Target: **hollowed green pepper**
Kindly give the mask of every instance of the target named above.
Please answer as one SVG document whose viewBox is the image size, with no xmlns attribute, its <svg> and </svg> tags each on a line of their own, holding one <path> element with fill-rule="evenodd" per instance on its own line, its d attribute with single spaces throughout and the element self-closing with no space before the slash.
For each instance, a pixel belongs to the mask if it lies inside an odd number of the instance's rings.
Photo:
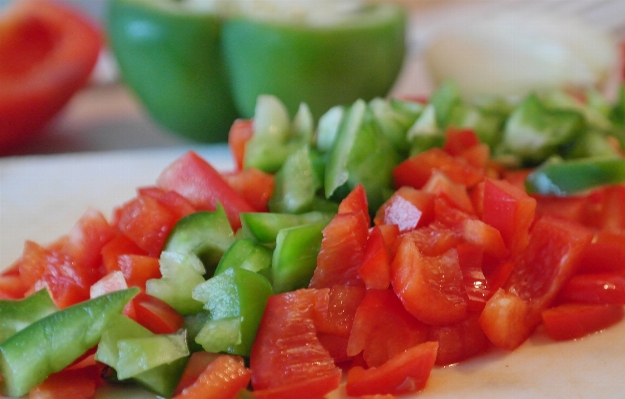
<svg viewBox="0 0 625 399">
<path fill-rule="evenodd" d="M 218 16 L 183 7 L 182 2 L 171 0 L 114 0 L 108 2 L 107 19 L 109 43 L 114 53 L 124 80 L 132 89 L 150 114 L 159 124 L 172 131 L 196 140 L 211 142 L 225 141 L 229 127 L 237 116 L 222 60 L 221 41 L 222 22 Z"/>
<path fill-rule="evenodd" d="M 368 5 L 364 2 L 356 8 L 340 14 L 328 12 L 328 17 L 316 21 L 262 16 L 236 8 L 236 2 L 228 1 L 205 2 L 189 0 L 110 0 L 108 4 L 106 23 L 110 45 L 117 59 L 123 79 L 137 95 L 154 119 L 169 130 L 197 140 L 213 142 L 226 140 L 229 127 L 237 116 L 252 118 L 257 97 L 262 94 L 274 94 L 283 100 L 293 115 L 301 102 L 308 103 L 317 118 L 333 105 L 352 102 L 359 98 L 369 99 L 388 94 L 401 69 L 405 53 L 407 14 L 404 9 L 390 4 Z"/>
</svg>

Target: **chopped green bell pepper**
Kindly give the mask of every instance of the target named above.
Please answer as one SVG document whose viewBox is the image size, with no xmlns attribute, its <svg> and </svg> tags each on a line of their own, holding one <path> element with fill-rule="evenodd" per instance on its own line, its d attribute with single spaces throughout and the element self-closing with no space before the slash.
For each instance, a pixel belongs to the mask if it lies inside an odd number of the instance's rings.
<svg viewBox="0 0 625 399">
<path fill-rule="evenodd" d="M 269 279 L 271 278 L 271 270 L 272 250 L 261 244 L 256 242 L 249 238 L 241 238 L 236 240 L 226 252 L 219 263 L 214 275 L 220 274 L 230 268 L 242 268 L 254 272 L 259 273 Z"/>
<path fill-rule="evenodd" d="M 276 241 L 280 230 L 291 227 L 322 221 L 329 223 L 335 213 L 329 213 L 314 211 L 312 212 L 297 214 L 273 213 L 245 213 L 241 214 L 242 230 L 245 236 L 251 238 L 257 242 L 275 246 Z"/>
<path fill-rule="evenodd" d="M 25 298 L 20 300 L 0 300 L 0 344 L 14 334 L 36 321 L 53 313 L 59 310 L 53 301 L 47 289 L 42 289 Z"/>
<path fill-rule="evenodd" d="M 283 102 L 275 96 L 269 95 L 262 95 L 257 98 L 254 116 L 254 135 L 246 144 L 245 151 L 244 166 L 256 168 L 269 173 L 273 173 L 279 170 L 290 155 L 299 148 L 309 145 L 313 142 L 314 124 L 310 110 L 307 105 L 301 104 L 292 122 Z"/>
<path fill-rule="evenodd" d="M 194 254 L 185 254 L 174 252 L 165 251 L 161 253 L 159 261 L 160 265 L 161 277 L 157 279 L 151 279 L 146 282 L 146 292 L 166 302 L 182 315 L 186 315 L 196 313 L 202 310 L 202 304 L 191 297 L 192 293 L 193 287 L 204 282 L 204 278 L 205 270 L 201 261 Z"/>
<path fill-rule="evenodd" d="M 273 293 L 271 285 L 267 279 L 260 274 L 241 268 L 229 268 L 223 272 L 214 276 L 193 289 L 193 298 L 205 304 L 205 309 L 210 312 L 211 318 L 203 327 L 195 339 L 207 352 L 224 352 L 248 357 L 268 298 Z"/>
<path fill-rule="evenodd" d="M 437 121 L 435 108 L 432 104 L 428 104 L 416 120 L 408 129 L 406 133 L 406 137 L 410 147 L 409 155 L 412 156 L 435 147 L 442 147 L 446 139 L 445 133 L 444 129 L 440 127 Z"/>
<path fill-rule="evenodd" d="M 522 165 L 535 166 L 549 157 L 558 154 L 559 148 L 573 140 L 581 133 L 585 121 L 578 111 L 563 109 L 550 109 L 535 95 L 530 95 L 520 105 L 516 107 L 506 122 L 501 143 L 501 150 L 518 158 Z"/>
<path fill-rule="evenodd" d="M 156 335 L 133 320 L 121 315 L 115 315 L 109 322 L 104 330 L 95 356 L 96 360 L 115 369 L 117 379 L 123 380 L 129 378 L 153 392 L 164 397 L 170 397 L 175 389 L 187 363 L 189 353 L 184 334 L 179 333 L 170 335 Z"/>
<path fill-rule="evenodd" d="M 392 172 L 401 159 L 400 154 L 396 151 L 391 143 L 383 134 L 368 105 L 362 100 L 358 100 L 349 107 L 342 120 L 336 137 L 330 150 L 325 173 L 324 189 L 326 198 L 342 199 L 361 182 L 368 195 L 369 207 L 371 212 L 375 212 L 386 199 L 384 194 L 387 188 L 393 188 L 393 179 Z"/>
<path fill-rule="evenodd" d="M 3 394 L 13 397 L 22 396 L 35 386 L 46 379 L 48 375 L 62 370 L 76 360 L 88 350 L 97 344 L 110 319 L 115 315 L 121 313 L 127 303 L 140 291 L 137 287 L 125 290 L 118 291 L 83 302 L 51 314 L 32 323 L 0 344 L 0 373 L 3 377 L 0 386 Z"/>
<path fill-rule="evenodd" d="M 545 195 L 565 196 L 593 189 L 601 186 L 618 184 L 625 182 L 625 158 L 619 157 L 595 157 L 568 161 L 556 160 L 548 161 L 530 173 L 526 179 L 525 185 L 528 192 Z"/>
<path fill-rule="evenodd" d="M 382 133 L 393 145 L 396 150 L 402 154 L 407 154 L 411 148 L 408 142 L 406 133 L 408 129 L 416 120 L 423 111 L 424 106 L 418 102 L 396 99 L 388 100 L 380 98 L 375 98 L 369 102 L 369 106 L 380 127 Z"/>
<path fill-rule="evenodd" d="M 268 205 L 271 212 L 284 213 L 301 213 L 311 211 L 313 207 L 317 193 L 322 186 L 322 178 L 315 169 L 311 151 L 308 146 L 304 146 L 289 155 L 280 169 L 275 175 L 275 183 L 273 193 Z"/>
<path fill-rule="evenodd" d="M 234 241 L 234 233 L 223 208 L 220 204 L 215 211 L 203 211 L 194 213 L 184 217 L 178 221 L 171 231 L 167 239 L 163 250 L 185 254 L 193 254 L 199 257 L 202 261 L 206 270 L 205 272 L 209 277 L 212 275 L 217 264 L 225 252 Z"/>
<path fill-rule="evenodd" d="M 276 246 L 273 253 L 272 268 L 272 279 L 273 289 L 275 293 L 281 293 L 307 287 L 309 284 L 317 264 L 317 258 L 323 237 L 322 230 L 327 224 L 326 220 L 294 227 L 280 229 L 276 238 Z"/>
<path fill-rule="evenodd" d="M 204 211 L 193 213 L 179 220 L 170 232 L 160 258 L 160 264 L 161 278 L 148 280 L 146 284 L 146 292 L 166 302 L 180 313 L 186 315 L 202 311 L 202 304 L 192 298 L 192 291 L 195 286 L 204 282 L 206 278 L 213 275 L 217 266 L 223 255 L 235 240 L 234 234 L 225 212 L 222 206 L 218 206 L 215 211 Z"/>
<path fill-rule="evenodd" d="M 203 310 L 203 311 L 196 313 L 184 316 L 184 320 L 183 327 L 187 333 L 187 343 L 191 352 L 195 352 L 203 350 L 202 346 L 196 342 L 196 337 L 207 322 L 210 321 L 210 312 L 207 310 Z"/>
<path fill-rule="evenodd" d="M 406 47 L 407 12 L 402 8 L 392 5 L 362 5 L 356 10 L 347 11 L 339 18 L 333 14 L 322 23 L 261 17 L 241 10 L 232 14 L 221 9 L 218 1 L 210 2 L 166 0 L 112 0 L 107 3 L 105 23 L 111 48 L 118 62 L 123 79 L 136 94 L 152 117 L 169 130 L 193 139 L 210 142 L 225 141 L 231 124 L 239 116 L 252 118 L 257 97 L 263 94 L 274 94 L 284 100 L 290 113 L 294 115 L 301 102 L 308 103 L 317 118 L 333 105 L 387 95 L 402 68 Z M 233 9 L 226 1 L 225 9 Z"/>
</svg>

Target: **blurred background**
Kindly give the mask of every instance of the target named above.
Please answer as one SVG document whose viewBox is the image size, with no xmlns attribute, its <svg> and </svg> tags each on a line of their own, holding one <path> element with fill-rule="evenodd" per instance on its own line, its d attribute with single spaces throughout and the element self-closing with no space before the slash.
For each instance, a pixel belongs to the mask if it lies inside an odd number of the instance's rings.
<svg viewBox="0 0 625 399">
<path fill-rule="evenodd" d="M 186 139 L 173 135 L 157 125 L 149 118 L 139 102 L 120 80 L 115 61 L 110 52 L 105 48 L 96 67 L 90 85 L 76 95 L 64 110 L 47 129 L 46 134 L 36 141 L 20 148 L 9 155 L 44 154 L 142 148 L 157 148 L 193 144 Z M 435 85 L 423 59 L 424 52 L 433 38 L 450 27 L 486 19 L 495 12 L 510 10 L 521 13 L 529 10 L 536 13 L 549 12 L 575 16 L 620 40 L 625 36 L 625 1 L 620 0 L 395 0 L 376 0 L 399 3 L 410 11 L 410 21 L 407 40 L 408 44 L 408 56 L 403 69 L 391 94 L 396 95 L 424 96 L 431 92 Z M 107 0 L 60 0 L 81 8 L 90 18 L 101 23 Z M 13 0 L 0 0 L 0 10 L 8 4 Z"/>
</svg>

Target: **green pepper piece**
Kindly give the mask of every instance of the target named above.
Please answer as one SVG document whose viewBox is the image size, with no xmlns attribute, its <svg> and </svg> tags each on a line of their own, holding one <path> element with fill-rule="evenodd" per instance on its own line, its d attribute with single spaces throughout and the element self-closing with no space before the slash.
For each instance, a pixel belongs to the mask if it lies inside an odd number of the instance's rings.
<svg viewBox="0 0 625 399">
<path fill-rule="evenodd" d="M 561 161 L 550 161 L 543 164 L 528 175 L 525 182 L 526 190 L 530 193 L 545 195 L 567 196 L 602 186 L 617 184 L 625 182 L 625 158 L 617 157 L 595 157 L 575 160 Z"/>
<path fill-rule="evenodd" d="M 257 97 L 263 94 L 271 94 L 280 98 L 286 105 L 290 113 L 294 114 L 301 101 L 308 104 L 314 116 L 318 118 L 334 105 L 350 103 L 360 98 L 367 99 L 386 96 L 394 83 L 402 66 L 405 53 L 407 14 L 403 8 L 388 4 L 368 5 L 354 12 L 338 23 L 325 23 L 312 24 L 299 21 L 270 21 L 241 16 L 226 21 L 223 30 L 223 48 L 237 108 L 243 117 L 252 118 Z"/>
<path fill-rule="evenodd" d="M 140 386 L 125 384 L 105 384 L 97 389 L 95 394 L 94 399 L 161 399 L 164 397 L 149 391 Z"/>
<path fill-rule="evenodd" d="M 570 93 L 560 90 L 556 90 L 541 94 L 541 100 L 548 108 L 575 111 L 579 113 L 583 118 L 586 126 L 590 129 L 596 129 L 606 131 L 611 130 L 611 121 L 609 120 L 608 111 L 605 109 L 607 100 L 601 95 L 592 90 L 585 91 L 586 100 L 583 101 Z"/>
<path fill-rule="evenodd" d="M 250 391 L 246 390 L 241 390 L 236 396 L 234 399 L 254 399 L 254 396 Z"/>
<path fill-rule="evenodd" d="M 271 212 L 284 213 L 300 213 L 311 211 L 317 191 L 322 187 L 322 182 L 315 171 L 311 156 L 311 152 L 308 146 L 304 146 L 289 155 L 280 169 L 275 175 L 275 183 L 273 193 L 268 205 Z"/>
<path fill-rule="evenodd" d="M 234 242 L 230 248 L 226 252 L 222 258 L 215 272 L 215 276 L 222 273 L 229 268 L 242 268 L 254 272 L 259 273 L 269 279 L 271 278 L 270 272 L 272 257 L 272 250 L 248 238 L 240 238 Z"/>
<path fill-rule="evenodd" d="M 250 237 L 257 242 L 270 245 L 275 245 L 280 230 L 291 227 L 322 221 L 327 225 L 333 217 L 335 213 L 329 213 L 315 211 L 307 213 L 295 214 L 273 213 L 241 213 L 242 229 L 246 237 Z"/>
<path fill-rule="evenodd" d="M 195 140 L 210 142 L 225 142 L 232 122 L 238 117 L 222 58 L 222 21 L 219 16 L 187 6 L 181 2 L 169 0 L 112 0 L 107 3 L 106 23 L 109 41 L 124 80 L 144 104 L 152 118 L 169 130 Z"/>
<path fill-rule="evenodd" d="M 393 145 L 397 151 L 403 154 L 407 154 L 410 149 L 406 133 L 422 112 L 424 107 L 421 103 L 396 99 L 389 100 L 380 98 L 375 98 L 368 103 L 380 127 L 382 133 Z"/>
<path fill-rule="evenodd" d="M 330 109 L 319 118 L 315 147 L 319 152 L 326 153 L 331 149 L 336 138 L 337 137 L 340 124 L 345 114 L 345 106 L 337 105 Z"/>
<path fill-rule="evenodd" d="M 199 257 L 202 261 L 206 270 L 205 273 L 210 277 L 214 273 L 214 269 L 225 252 L 234 241 L 234 234 L 223 207 L 220 204 L 215 211 L 202 211 L 191 214 L 184 217 L 178 221 L 171 231 L 164 246 L 164 251 L 181 253 L 182 254 L 193 254 Z"/>
<path fill-rule="evenodd" d="M 186 337 L 183 331 L 174 334 L 156 335 L 145 337 L 121 339 L 117 344 L 119 351 L 119 357 L 116 368 L 119 379 L 134 377 L 154 368 L 172 363 L 189 355 L 189 351 L 186 342 Z"/>
<path fill-rule="evenodd" d="M 618 156 L 619 152 L 610 142 L 609 136 L 606 132 L 589 128 L 584 131 L 562 151 L 562 156 L 566 159 L 584 158 L 593 157 L 603 157 Z"/>
<path fill-rule="evenodd" d="M 193 287 L 204 282 L 204 278 L 205 270 L 201 261 L 194 254 L 183 254 L 175 252 L 163 251 L 158 262 L 160 263 L 161 278 L 155 279 L 151 279 L 146 282 L 146 292 L 166 302 L 182 315 L 186 315 L 196 313 L 202 311 L 202 304 L 191 297 L 192 293 Z"/>
<path fill-rule="evenodd" d="M 275 293 L 281 293 L 294 290 L 308 286 L 315 270 L 318 255 L 323 237 L 322 230 L 328 223 L 324 221 L 283 229 L 279 231 L 276 240 L 276 248 L 274 249 L 272 265 L 272 279 L 273 289 Z"/>
<path fill-rule="evenodd" d="M 158 336 L 131 319 L 122 315 L 115 315 L 109 322 L 104 330 L 95 356 L 98 361 L 116 369 L 118 379 L 129 378 L 153 392 L 164 397 L 170 397 L 177 385 L 188 359 L 188 351 L 184 337 L 179 334 L 162 337 L 169 338 L 166 344 L 173 342 L 176 350 L 163 355 L 163 348 L 159 346 L 153 353 L 140 353 L 130 356 L 129 350 L 123 351 L 124 346 L 128 349 L 132 348 L 133 340 L 146 339 L 153 339 Z M 148 362 L 149 356 L 157 355 L 161 357 L 157 364 Z M 130 369 L 128 365 L 135 367 L 142 367 L 143 369 L 133 375 L 129 373 Z"/>
<path fill-rule="evenodd" d="M 469 128 L 474 130 L 480 141 L 487 144 L 492 147 L 496 145 L 501 139 L 505 117 L 499 114 L 483 112 L 479 107 L 469 104 L 458 104 L 452 110 L 448 120 L 448 125 L 460 128 Z"/>
<path fill-rule="evenodd" d="M 613 124 L 620 126 L 625 126 L 625 85 L 621 84 L 619 88 L 618 97 L 616 103 L 612 107 L 609 113 L 609 117 Z"/>
<path fill-rule="evenodd" d="M 330 151 L 328 162 L 326 169 L 324 186 L 326 198 L 343 198 L 361 182 L 368 195 L 370 212 L 375 212 L 386 199 L 383 193 L 388 188 L 393 186 L 393 170 L 401 158 L 388 140 L 381 132 L 374 118 L 370 109 L 363 100 L 357 100 L 348 110 L 342 122 L 337 136 Z"/>
<path fill-rule="evenodd" d="M 56 312 L 31 324 L 0 344 L 0 373 L 3 377 L 1 384 L 2 392 L 8 396 L 17 397 L 25 394 L 52 373 L 61 371 L 98 343 L 109 320 L 116 314 L 120 314 L 128 302 L 138 293 L 137 287 L 115 292 L 83 302 Z"/>
<path fill-rule="evenodd" d="M 189 315 L 184 316 L 184 320 L 183 327 L 187 333 L 187 343 L 191 352 L 195 352 L 203 350 L 202 346 L 196 342 L 196 338 L 199 333 L 203 327 L 210 319 L 210 312 L 206 310 L 201 311 L 201 312 Z"/>
<path fill-rule="evenodd" d="M 292 123 L 284 103 L 276 97 L 271 95 L 262 95 L 257 98 L 254 114 L 254 136 L 246 143 L 244 163 L 245 168 L 256 168 L 269 173 L 276 173 L 292 153 L 301 147 L 309 145 L 313 142 L 314 124 L 310 110 L 306 104 L 301 103 Z"/>
<path fill-rule="evenodd" d="M 423 111 L 408 130 L 406 133 L 407 140 L 410 145 L 410 150 L 409 155 L 412 156 L 435 147 L 442 147 L 446 139 L 444 130 L 439 127 L 436 116 L 436 111 L 433 105 L 429 104 L 423 109 Z"/>
<path fill-rule="evenodd" d="M 506 122 L 501 144 L 504 151 L 518 157 L 526 166 L 533 166 L 541 163 L 551 156 L 556 155 L 560 147 L 574 139 L 581 131 L 584 121 L 580 113 L 575 111 L 558 109 L 550 109 L 545 106 L 536 95 L 530 95 L 514 110 Z"/>
<path fill-rule="evenodd" d="M 211 320 L 207 322 L 195 338 L 207 352 L 225 352 L 236 355 L 249 356 L 251 349 L 268 297 L 273 294 L 270 282 L 261 275 L 242 268 L 230 268 L 219 274 L 214 276 L 193 289 L 193 297 L 204 304 L 211 315 Z"/>
<path fill-rule="evenodd" d="M 429 99 L 429 105 L 432 105 L 435 110 L 436 122 L 437 126 L 445 127 L 448 126 L 449 120 L 453 110 L 456 106 L 460 104 L 462 100 L 460 90 L 458 86 L 454 81 L 446 80 L 440 84 L 438 88 L 433 92 Z"/>
<path fill-rule="evenodd" d="M 47 289 L 42 289 L 25 298 L 20 300 L 0 300 L 0 344 L 14 334 L 36 321 L 53 313 L 59 310 L 53 301 Z"/>
</svg>

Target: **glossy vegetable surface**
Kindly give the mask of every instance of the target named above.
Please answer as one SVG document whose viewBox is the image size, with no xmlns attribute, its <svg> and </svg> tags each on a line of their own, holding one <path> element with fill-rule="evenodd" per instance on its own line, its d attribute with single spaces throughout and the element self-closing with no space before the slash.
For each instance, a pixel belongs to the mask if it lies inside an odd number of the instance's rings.
<svg viewBox="0 0 625 399">
<path fill-rule="evenodd" d="M 310 25 L 293 22 L 254 21 L 249 18 L 234 18 L 223 26 L 223 47 L 235 101 L 240 114 L 247 119 L 253 116 L 257 97 L 262 94 L 273 94 L 282 100 L 293 115 L 302 101 L 307 104 L 317 119 L 333 105 L 350 103 L 359 97 L 368 100 L 378 96 L 385 96 L 393 85 L 402 67 L 405 53 L 406 15 L 405 10 L 389 5 L 367 7 L 357 11 L 338 24 L 323 25 Z"/>
<path fill-rule="evenodd" d="M 170 0 L 149 1 L 139 0 L 116 0 L 108 3 L 107 28 L 110 43 L 120 67 L 122 75 L 155 120 L 170 130 L 193 139 L 214 142 L 226 140 L 228 128 L 237 115 L 222 58 L 222 52 L 220 46 L 222 22 L 218 16 L 204 12 L 189 10 Z"/>
<path fill-rule="evenodd" d="M 131 381 L 158 395 L 187 397 L 205 391 L 231 398 L 277 398 L 298 396 L 317 399 L 325 395 L 404 395 L 429 389 L 430 376 L 441 367 L 479 357 L 482 367 L 504 352 L 553 345 L 546 337 L 534 336 L 541 326 L 554 340 L 570 340 L 603 331 L 621 319 L 625 295 L 624 265 L 625 185 L 600 185 L 569 197 L 528 193 L 524 186 L 531 169 L 515 170 L 498 163 L 474 130 L 449 127 L 437 133 L 444 139 L 438 147 L 402 149 L 386 130 L 397 115 L 413 115 L 414 123 L 397 125 L 392 137 L 424 134 L 422 118 L 428 107 L 445 107 L 441 92 L 428 105 L 394 101 L 396 113 L 373 113 L 373 104 L 359 101 L 330 124 L 326 118 L 324 145 L 318 146 L 320 133 L 311 123 L 305 108 L 291 121 L 277 99 L 264 98 L 243 151 L 268 142 L 289 150 L 284 158 L 261 152 L 255 154 L 261 165 L 272 165 L 271 173 L 237 163 L 239 169 L 222 173 L 195 152 L 185 153 L 165 167 L 154 186 L 140 188 L 134 197 L 114 210 L 110 222 L 96 211 L 87 211 L 68 235 L 46 246 L 28 242 L 23 255 L 2 277 L 20 280 L 24 297 L 38 286 L 47 287 L 52 300 L 62 308 L 48 318 L 90 303 L 81 298 L 125 292 L 131 280 L 143 291 L 119 309 L 116 322 L 105 325 L 96 349 L 73 347 L 81 355 L 61 373 L 106 364 L 101 373 L 91 377 L 95 385 L 108 387 Z M 380 165 L 366 155 L 376 139 L 394 148 L 397 160 L 390 169 L 390 178 L 375 186 L 346 180 L 327 194 L 322 176 L 340 170 L 336 176 L 364 171 L 351 157 Z M 247 202 L 256 182 L 252 178 L 238 181 L 235 190 L 228 177 L 246 170 L 273 177 L 275 184 L 264 206 L 307 198 L 305 207 L 260 212 Z M 30 392 L 45 391 L 56 375 L 31 388 Z M 301 165 L 302 179 L 286 172 L 285 167 Z M 7 344 L 31 327 L 16 332 L 9 330 Z M 367 129 L 366 141 L 357 140 L 360 129 Z"/>
<path fill-rule="evenodd" d="M 319 23 L 275 17 L 268 19 L 242 12 L 231 15 L 210 4 L 203 8 L 190 2 L 133 0 L 114 0 L 108 3 L 107 28 L 112 49 L 119 63 L 123 78 L 136 94 L 152 117 L 169 130 L 195 140 L 210 142 L 223 142 L 227 140 L 229 127 L 239 115 L 248 118 L 253 116 L 257 97 L 262 94 L 279 95 L 293 115 L 301 102 L 307 102 L 317 118 L 335 104 L 348 103 L 362 97 L 367 99 L 386 95 L 394 83 L 403 64 L 405 50 L 406 14 L 403 9 L 389 5 L 363 6 L 342 16 L 332 15 L 333 23 Z"/>
</svg>

